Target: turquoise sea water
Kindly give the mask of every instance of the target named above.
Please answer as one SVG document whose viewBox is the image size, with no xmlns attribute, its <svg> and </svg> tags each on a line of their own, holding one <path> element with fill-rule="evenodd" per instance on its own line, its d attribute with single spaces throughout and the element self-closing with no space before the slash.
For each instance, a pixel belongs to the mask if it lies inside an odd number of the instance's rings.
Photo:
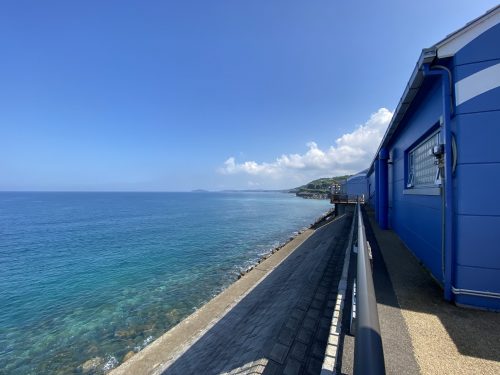
<svg viewBox="0 0 500 375">
<path fill-rule="evenodd" d="M 140 350 L 237 279 L 237 275 L 276 245 L 286 240 L 296 231 L 310 224 L 331 207 L 327 201 L 306 200 L 284 193 L 0 193 L 0 374 L 66 374 L 82 372 L 80 365 L 91 359 L 100 364 L 94 373 L 103 373 L 120 363 L 127 352 Z"/>
</svg>

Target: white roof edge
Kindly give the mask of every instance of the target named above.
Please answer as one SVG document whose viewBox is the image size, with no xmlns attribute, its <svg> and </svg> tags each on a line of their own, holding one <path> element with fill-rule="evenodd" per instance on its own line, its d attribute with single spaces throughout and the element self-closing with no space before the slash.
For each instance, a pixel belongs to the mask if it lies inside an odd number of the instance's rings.
<svg viewBox="0 0 500 375">
<path fill-rule="evenodd" d="M 436 44 L 438 58 L 444 58 L 453 56 L 462 48 L 483 33 L 493 27 L 500 23 L 500 5 L 499 5 L 485 13 L 485 14 L 475 19 L 457 31 L 449 35 L 444 39 Z"/>
<path fill-rule="evenodd" d="M 436 56 L 436 52 L 435 48 L 430 48 L 426 49 L 423 49 L 416 64 L 395 111 L 391 120 L 382 139 L 371 163 L 366 172 L 368 176 L 374 167 L 374 163 L 381 149 L 391 137 L 393 133 L 396 129 L 401 119 L 400 116 L 404 115 L 411 104 L 412 100 L 408 101 L 406 100 L 411 90 L 419 90 L 420 86 L 419 79 L 423 77 L 422 68 L 422 64 L 432 62 Z"/>
<path fill-rule="evenodd" d="M 500 22 L 500 4 L 468 23 L 463 27 L 449 35 L 441 41 L 429 48 L 423 49 L 421 54 L 411 75 L 408 83 L 401 98 L 375 155 L 367 171 L 367 175 L 371 174 L 380 149 L 387 143 L 398 126 L 401 118 L 411 104 L 412 100 L 406 102 L 410 90 L 419 90 L 420 86 L 417 82 L 417 78 L 421 78 L 422 72 L 421 70 L 424 63 L 431 63 L 436 57 L 443 58 L 452 56 L 459 50 L 475 38 Z"/>
</svg>

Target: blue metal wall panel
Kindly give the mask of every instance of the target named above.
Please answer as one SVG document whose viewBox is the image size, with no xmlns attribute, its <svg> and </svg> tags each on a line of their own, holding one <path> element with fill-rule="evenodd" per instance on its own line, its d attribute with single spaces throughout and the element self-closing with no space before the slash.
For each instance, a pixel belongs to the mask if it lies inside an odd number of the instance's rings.
<svg viewBox="0 0 500 375">
<path fill-rule="evenodd" d="M 456 135 L 458 154 L 458 164 L 483 163 L 500 163 L 499 143 L 500 139 L 500 111 L 489 111 L 456 116 L 454 123 L 453 130 Z M 500 102 L 500 95 L 496 100 Z M 485 178 L 481 175 L 481 181 Z"/>
<path fill-rule="evenodd" d="M 500 87 L 496 87 L 498 88 L 493 89 L 475 97 L 465 102 L 457 107 L 456 114 L 461 114 L 474 113 L 498 110 L 498 101 L 500 97 Z"/>
<path fill-rule="evenodd" d="M 362 175 L 363 176 L 358 176 L 350 178 L 345 184 L 344 187 L 344 193 L 351 195 L 363 195 L 368 198 L 368 180 L 366 176 Z"/>
<path fill-rule="evenodd" d="M 391 195 L 389 199 L 391 203 L 390 218 L 390 226 L 399 236 L 407 246 L 423 263 L 431 272 L 437 280 L 442 280 L 441 261 L 441 197 L 425 195 L 404 195 L 406 175 L 405 166 L 406 151 L 418 142 L 426 134 L 437 126 L 441 113 L 441 87 L 439 81 L 435 80 L 429 84 L 425 95 L 419 99 L 415 108 L 407 117 L 401 125 L 399 130 L 388 147 L 392 157 L 392 165 L 390 169 Z"/>
<path fill-rule="evenodd" d="M 457 242 L 459 245 L 456 260 L 458 265 L 483 268 L 494 269 L 498 271 L 499 278 L 494 286 L 497 292 L 500 292 L 500 264 L 499 237 L 498 232 L 500 228 L 500 216 L 480 216 L 458 215 L 456 219 L 457 227 Z"/>
<path fill-rule="evenodd" d="M 497 59 L 499 55 L 500 48 L 499 44 L 500 36 L 500 24 L 498 24 L 491 28 L 476 38 L 456 53 L 454 58 L 455 62 L 455 65 L 469 64 L 475 62 Z"/>
<path fill-rule="evenodd" d="M 418 101 L 418 107 L 413 109 L 401 124 L 395 136 L 391 141 L 388 147 L 390 152 L 394 154 L 397 159 L 403 159 L 406 151 L 413 146 L 438 124 L 441 116 L 441 86 L 439 80 L 434 78 L 427 79 L 432 82 L 427 90 L 427 94 Z"/>
<path fill-rule="evenodd" d="M 398 213 L 397 216 L 400 220 L 396 223 L 392 223 L 396 226 L 408 226 L 415 235 L 426 239 L 430 247 L 440 252 L 441 250 L 441 229 L 441 209 L 439 196 L 405 196 L 405 198 L 394 200 L 394 204 L 399 211 L 408 211 Z M 413 249 L 417 252 L 421 252 L 421 249 Z M 422 249 L 424 252 L 426 249 Z"/>
<path fill-rule="evenodd" d="M 403 201 L 394 202 L 398 206 L 394 211 L 395 216 L 392 225 L 393 230 L 398 234 L 405 244 L 422 262 L 431 272 L 437 280 L 442 281 L 441 262 L 441 225 L 440 212 L 427 207 L 409 204 Z"/>
<path fill-rule="evenodd" d="M 499 292 L 498 288 L 500 277 L 500 271 L 495 269 L 481 268 L 462 266 L 457 266 L 455 282 L 457 288 L 464 289 L 484 291 L 495 292 Z M 498 310 L 500 309 L 500 299 L 480 297 L 474 297 L 462 295 L 457 295 L 456 298 L 457 303 Z"/>
<path fill-rule="evenodd" d="M 454 65 L 453 74 L 455 83 L 471 75 L 496 64 L 500 63 L 500 23 L 480 35 L 456 53 L 453 59 Z M 465 102 L 457 107 L 457 114 L 473 113 L 496 110 L 498 109 L 498 102 L 500 95 L 500 87 L 480 95 Z"/>
<path fill-rule="evenodd" d="M 500 216 L 500 200 L 498 196 L 500 189 L 500 163 L 487 163 L 481 164 L 459 164 L 456 171 L 458 182 L 456 188 L 455 199 L 456 197 L 455 210 L 456 214 L 488 216 Z M 500 233 L 497 242 L 500 249 Z"/>
<path fill-rule="evenodd" d="M 499 145 L 500 135 L 500 87 L 485 92 L 457 106 L 453 127 L 457 142 L 458 162 L 456 173 L 455 202 L 456 244 L 456 265 L 455 284 L 456 288 L 500 293 L 500 254 L 498 250 L 500 242 L 500 201 L 497 196 L 500 189 L 500 149 Z M 454 70 L 455 79 L 460 80 L 500 62 L 500 25 L 497 25 L 474 40 L 456 54 L 454 60 L 457 65 Z M 500 309 L 500 299 L 456 295 L 456 302 L 488 308 Z"/>
<path fill-rule="evenodd" d="M 453 74 L 454 82 L 457 82 L 473 74 L 492 66 L 500 63 L 498 56 L 496 59 L 472 63 L 464 65 L 455 66 L 453 69 Z"/>
<path fill-rule="evenodd" d="M 393 160 L 392 168 L 391 172 L 392 172 L 392 188 L 393 190 L 395 186 L 400 185 L 404 187 L 405 181 L 405 171 L 404 160 L 403 155 L 400 155 L 400 157 L 396 159 Z M 393 195 L 398 192 L 393 191 Z"/>
</svg>

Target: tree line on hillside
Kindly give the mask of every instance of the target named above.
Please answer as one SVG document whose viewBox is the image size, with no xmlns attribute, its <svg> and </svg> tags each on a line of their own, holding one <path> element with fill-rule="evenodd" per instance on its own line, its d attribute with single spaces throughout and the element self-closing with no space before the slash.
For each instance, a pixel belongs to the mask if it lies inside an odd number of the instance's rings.
<svg viewBox="0 0 500 375">
<path fill-rule="evenodd" d="M 314 199 L 328 199 L 330 196 L 330 187 L 334 184 L 340 184 L 344 182 L 350 175 L 345 175 L 343 176 L 339 176 L 328 178 L 322 178 L 314 180 L 306 184 L 289 190 L 288 193 L 294 193 L 298 196 L 303 198 Z"/>
</svg>

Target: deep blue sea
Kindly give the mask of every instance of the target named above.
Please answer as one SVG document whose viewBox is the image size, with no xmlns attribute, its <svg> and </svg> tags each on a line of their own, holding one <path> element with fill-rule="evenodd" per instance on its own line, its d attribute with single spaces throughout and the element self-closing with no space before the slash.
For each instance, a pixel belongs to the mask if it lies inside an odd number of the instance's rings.
<svg viewBox="0 0 500 375">
<path fill-rule="evenodd" d="M 97 373 L 102 373 L 118 365 L 126 353 L 139 351 L 237 279 L 238 274 L 275 246 L 285 241 L 296 231 L 305 227 L 330 208 L 328 201 L 308 200 L 281 193 L 0 193 L 0 374 L 67 374 L 81 372 L 81 365 L 92 358 L 99 364 Z"/>
</svg>

